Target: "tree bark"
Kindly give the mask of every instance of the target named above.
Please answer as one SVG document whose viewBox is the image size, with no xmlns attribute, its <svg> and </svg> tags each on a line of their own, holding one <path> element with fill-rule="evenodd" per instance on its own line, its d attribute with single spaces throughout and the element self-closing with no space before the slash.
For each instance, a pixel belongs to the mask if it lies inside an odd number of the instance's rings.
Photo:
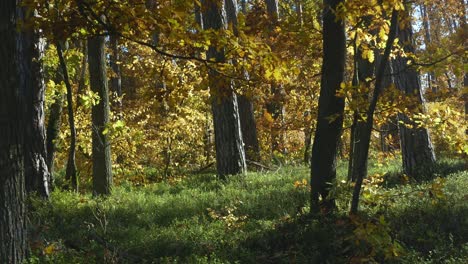
<svg viewBox="0 0 468 264">
<path fill-rule="evenodd" d="M 311 165 L 311 212 L 316 214 L 319 210 L 319 196 L 321 196 L 327 209 L 333 208 L 335 204 L 334 200 L 328 197 L 330 185 L 336 178 L 336 157 L 339 143 L 342 131 L 343 118 L 345 102 L 344 98 L 336 96 L 336 92 L 340 89 L 340 84 L 344 81 L 346 45 L 345 26 L 343 21 L 335 16 L 334 10 L 344 0 L 324 0 L 323 29 L 323 55 L 322 74 L 317 124 L 312 150 Z"/>
<path fill-rule="evenodd" d="M 46 160 L 47 155 L 46 150 L 44 118 L 44 101 L 45 87 L 42 60 L 45 45 L 44 40 L 40 38 L 40 32 L 32 28 L 26 28 L 21 31 L 21 52 L 22 60 L 20 61 L 22 69 L 24 69 L 24 82 L 22 85 L 25 90 L 25 107 L 26 111 L 24 131 L 25 138 L 24 143 L 25 149 L 24 153 L 25 157 L 25 176 L 26 192 L 37 192 L 42 198 L 49 198 L 49 188 L 50 176 Z M 29 21 L 34 15 L 35 11 L 27 7 L 23 7 L 21 11 L 25 21 Z"/>
<path fill-rule="evenodd" d="M 260 161 L 260 152 L 258 139 L 257 132 L 256 122 L 254 112 L 254 107 L 253 103 L 247 96 L 243 95 L 237 95 L 240 121 L 244 145 L 245 153 L 247 159 L 253 161 Z M 237 19 L 238 9 L 236 0 L 226 0 L 226 10 L 228 23 L 232 25 L 235 35 L 238 36 Z M 248 76 L 247 72 L 243 72 L 243 76 Z M 237 65 L 237 61 L 233 60 L 233 64 Z M 234 82 L 234 86 L 238 83 Z"/>
<path fill-rule="evenodd" d="M 402 156 L 404 172 L 411 177 L 417 179 L 418 175 L 425 172 L 433 166 L 436 160 L 433 146 L 427 129 L 418 127 L 412 120 L 403 114 L 398 114 Z M 421 113 L 425 112 L 425 102 L 422 93 L 418 74 L 417 70 L 412 67 L 408 67 L 409 58 L 399 56 L 392 62 L 393 70 L 398 73 L 394 79 L 396 87 L 402 91 L 408 96 L 415 96 L 417 100 L 417 105 L 410 106 L 413 113 Z M 403 47 L 405 52 L 410 53 L 414 53 L 412 31 L 411 23 L 408 23 L 405 28 L 398 30 L 398 37 L 400 46 Z M 404 17 L 408 18 L 409 14 L 403 13 Z"/>
<path fill-rule="evenodd" d="M 105 195 L 110 194 L 112 186 L 111 151 L 108 135 L 103 133 L 109 122 L 109 93 L 106 72 L 106 60 L 104 47 L 105 45 L 105 40 L 103 36 L 88 37 L 88 58 L 91 90 L 95 93 L 99 95 L 100 99 L 98 104 L 92 107 L 92 149 L 93 171 L 93 192 L 97 195 Z"/>
<path fill-rule="evenodd" d="M 25 90 L 23 86 L 26 76 L 19 62 L 23 59 L 19 51 L 22 44 L 18 35 L 17 28 L 17 22 L 23 18 L 19 6 L 18 0 L 6 0 L 0 2 L 0 35 L 3 39 L 0 43 L 0 60 L 3 64 L 0 68 L 0 263 L 22 264 L 26 256 L 25 201 L 24 164 L 24 114 L 23 110 Z"/>
<path fill-rule="evenodd" d="M 74 119 L 73 105 L 72 88 L 70 82 L 67 68 L 65 60 L 63 55 L 62 44 L 59 42 L 57 42 L 56 46 L 60 64 L 62 71 L 63 80 L 64 80 L 67 92 L 66 96 L 67 100 L 68 119 L 70 130 L 70 146 L 65 178 L 70 182 L 73 190 L 78 191 L 78 185 L 76 163 L 75 159 L 76 147 L 76 131 Z"/>
<path fill-rule="evenodd" d="M 209 69 L 209 82 L 212 105 L 215 139 L 217 170 L 218 175 L 223 179 L 226 175 L 239 174 L 246 172 L 246 163 L 239 117 L 237 98 L 232 86 L 232 80 L 226 78 L 214 69 Z M 202 5 L 204 29 L 213 29 L 221 32 L 226 28 L 225 5 L 224 1 L 208 0 L 202 0 Z M 216 46 L 211 46 L 207 52 L 207 58 L 212 59 L 218 62 L 226 62 L 225 53 L 224 49 Z"/>
</svg>

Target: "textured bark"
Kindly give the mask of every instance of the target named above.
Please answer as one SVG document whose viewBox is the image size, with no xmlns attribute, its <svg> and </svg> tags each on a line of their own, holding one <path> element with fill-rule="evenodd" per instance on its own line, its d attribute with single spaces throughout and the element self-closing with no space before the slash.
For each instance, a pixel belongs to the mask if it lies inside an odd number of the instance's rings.
<svg viewBox="0 0 468 264">
<path fill-rule="evenodd" d="M 18 52 L 22 44 L 17 33 L 17 21 L 21 19 L 21 15 L 18 11 L 18 1 L 12 0 L 0 1 L 0 35 L 3 39 L 0 43 L 0 60 L 3 64 L 0 68 L 0 263 L 22 264 L 26 255 L 25 207 L 24 164 L 24 130 L 23 125 L 24 119 L 23 110 L 25 89 L 20 85 L 24 82 L 25 74 L 19 62 L 23 59 Z"/>
<path fill-rule="evenodd" d="M 44 39 L 41 39 L 39 31 L 29 27 L 23 29 L 20 34 L 21 38 L 20 41 L 22 44 L 20 52 L 21 59 L 19 62 L 23 71 L 24 76 L 22 86 L 25 92 L 25 109 L 26 113 L 25 118 L 24 133 L 25 139 L 24 143 L 25 167 L 25 182 L 27 192 L 35 192 L 44 198 L 48 198 L 49 194 L 49 188 L 50 176 L 46 160 L 47 155 L 46 151 L 44 117 L 44 101 L 45 87 L 42 60 L 45 44 Z M 25 21 L 29 21 L 34 15 L 34 10 L 25 7 L 20 10 Z"/>
<path fill-rule="evenodd" d="M 387 66 L 389 65 L 388 61 L 396 35 L 396 31 L 398 26 L 398 11 L 393 10 L 391 19 L 390 30 L 383 55 L 379 63 L 376 74 L 375 86 L 369 106 L 367 110 L 367 118 L 365 122 L 361 122 L 363 127 L 361 131 L 362 132 L 358 144 L 362 144 L 362 150 L 355 164 L 353 164 L 354 169 L 358 172 L 352 198 L 350 213 L 353 214 L 357 214 L 360 196 L 363 179 L 367 177 L 368 156 L 372 129 L 373 125 L 374 115 L 378 100 L 383 89 L 383 81 Z"/>
<path fill-rule="evenodd" d="M 242 135 L 243 137 L 244 147 L 247 159 L 253 161 L 259 161 L 260 157 L 260 152 L 258 139 L 257 132 L 256 122 L 254 112 L 254 106 L 251 100 L 247 96 L 241 95 L 237 95 L 240 121 Z M 237 24 L 238 23 L 237 18 L 238 9 L 236 0 L 225 0 L 226 8 L 227 18 L 229 25 L 232 25 L 234 32 L 236 36 L 238 35 Z M 234 60 L 233 62 L 236 66 L 238 62 Z M 246 71 L 243 75 L 248 77 Z M 235 81 L 234 85 L 238 84 Z"/>
<path fill-rule="evenodd" d="M 217 170 L 218 174 L 221 178 L 227 175 L 244 173 L 246 170 L 246 163 L 238 111 L 237 97 L 233 90 L 232 81 L 223 76 L 214 69 L 209 69 L 209 82 L 212 105 L 215 139 Z M 202 5 L 204 29 L 222 30 L 226 28 L 225 1 L 205 0 L 201 2 Z M 213 59 L 218 62 L 226 62 L 225 53 L 224 49 L 216 46 L 211 46 L 207 52 L 207 59 Z"/>
<path fill-rule="evenodd" d="M 345 64 L 346 43 L 345 28 L 344 22 L 335 16 L 334 11 L 343 0 L 324 0 L 323 29 L 323 55 L 322 74 L 317 124 L 312 150 L 311 165 L 311 212 L 316 213 L 319 209 L 319 195 L 323 199 L 325 207 L 330 208 L 334 207 L 334 200 L 328 197 L 330 187 L 329 183 L 333 182 L 336 177 L 336 157 L 342 131 L 343 118 L 345 102 L 343 97 L 336 97 L 336 93 L 340 88 L 340 84 L 344 80 Z"/>
<path fill-rule="evenodd" d="M 415 123 L 403 114 L 398 114 L 402 156 L 404 172 L 408 175 L 415 178 L 421 173 L 423 173 L 434 165 L 436 159 L 433 146 L 427 128 L 418 128 Z M 392 63 L 393 71 L 400 74 L 397 74 L 394 79 L 396 87 L 402 91 L 408 96 L 412 96 L 416 97 L 417 105 L 410 106 L 413 113 L 420 113 L 425 111 L 425 103 L 422 94 L 418 72 L 413 68 L 408 66 L 408 58 L 399 56 Z M 405 52 L 413 53 L 414 49 L 412 43 L 413 41 L 411 24 L 409 22 L 404 29 L 398 29 L 399 44 L 404 48 Z M 403 17 L 408 18 L 408 14 L 405 13 Z"/>
<path fill-rule="evenodd" d="M 100 36 L 88 38 L 88 56 L 91 91 L 99 95 L 100 99 L 98 104 L 92 107 L 92 149 L 93 171 L 93 192 L 98 195 L 105 195 L 110 194 L 112 186 L 111 151 L 108 135 L 102 134 L 109 122 L 109 93 L 106 72 L 105 41 L 104 37 Z"/>
<path fill-rule="evenodd" d="M 238 101 L 239 113 L 241 128 L 246 156 L 247 159 L 253 161 L 260 161 L 260 151 L 257 132 L 256 122 L 254 114 L 254 107 L 252 101 L 244 95 L 238 95 Z"/>
</svg>

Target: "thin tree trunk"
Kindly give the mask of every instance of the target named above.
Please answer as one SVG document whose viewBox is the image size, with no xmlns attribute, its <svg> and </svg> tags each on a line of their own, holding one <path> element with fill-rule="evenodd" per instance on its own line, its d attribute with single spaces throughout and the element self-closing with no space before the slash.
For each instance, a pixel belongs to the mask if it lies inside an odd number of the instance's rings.
<svg viewBox="0 0 468 264">
<path fill-rule="evenodd" d="M 408 175 L 416 179 L 422 173 L 426 173 L 434 164 L 436 160 L 433 146 L 427 129 L 418 127 L 412 120 L 403 114 L 398 114 L 403 166 L 404 172 Z M 416 96 L 417 102 L 412 108 L 412 113 L 421 113 L 425 112 L 425 103 L 422 94 L 418 73 L 416 69 L 407 67 L 409 58 L 400 56 L 393 61 L 393 70 L 401 74 L 395 75 L 395 84 L 397 88 L 404 92 L 408 96 Z M 399 44 L 404 48 L 405 52 L 414 53 L 411 23 L 408 23 L 404 29 L 399 29 L 398 34 Z M 407 19 L 409 15 L 405 13 L 404 15 Z"/>
<path fill-rule="evenodd" d="M 355 112 L 352 130 L 352 146 L 353 150 L 351 158 L 351 172 L 348 171 L 348 177 L 354 182 L 357 178 L 359 174 L 358 167 L 353 165 L 359 163 L 358 159 L 363 156 L 362 152 L 366 151 L 364 146 L 359 143 L 365 132 L 365 124 L 362 119 L 361 115 L 366 114 L 366 112 L 370 98 L 367 94 L 360 94 L 361 101 L 366 103 L 362 110 L 359 109 Z M 356 85 L 364 85 L 370 91 L 370 82 L 366 80 L 374 75 L 375 64 L 370 62 L 366 59 L 362 59 L 362 52 L 360 49 L 357 53 L 358 58 L 357 61 L 357 70 Z"/>
<path fill-rule="evenodd" d="M 79 96 L 83 94 L 85 89 L 86 75 L 88 61 L 87 63 L 87 56 L 88 58 L 87 51 L 88 49 L 86 40 L 81 40 L 82 45 L 82 49 L 83 57 L 81 63 L 80 73 L 78 83 L 78 87 L 76 97 L 77 109 L 81 104 L 79 98 Z"/>
<path fill-rule="evenodd" d="M 90 80 L 91 90 L 99 96 L 100 100 L 98 104 L 92 107 L 92 143 L 93 177 L 93 192 L 98 195 L 105 195 L 110 194 L 112 186 L 111 150 L 108 135 L 103 133 L 109 122 L 109 93 L 106 72 L 105 41 L 103 36 L 88 37 L 88 56 Z"/>
<path fill-rule="evenodd" d="M 344 98 L 336 96 L 336 92 L 340 89 L 340 84 L 344 81 L 346 45 L 345 26 L 343 21 L 335 16 L 334 10 L 344 0 L 324 0 L 323 31 L 323 55 L 322 74 L 317 124 L 312 150 L 311 165 L 311 212 L 316 214 L 319 210 L 319 196 L 321 196 L 327 209 L 332 209 L 335 205 L 334 199 L 329 199 L 328 195 L 330 190 L 330 184 L 336 179 L 336 160 L 339 143 L 342 131 L 344 109 L 345 103 Z"/>
<path fill-rule="evenodd" d="M 246 169 L 246 163 L 241 130 L 237 99 L 237 97 L 233 90 L 232 84 L 232 80 L 227 79 L 214 69 L 209 69 L 209 82 L 212 105 L 215 139 L 217 169 L 218 175 L 222 178 L 228 175 L 245 173 Z M 202 5 L 204 29 L 222 30 L 226 28 L 224 13 L 224 2 L 220 4 L 210 0 L 202 0 Z M 207 58 L 216 60 L 218 62 L 226 62 L 224 49 L 219 47 L 211 46 L 207 52 Z"/>
<path fill-rule="evenodd" d="M 359 154 L 354 165 L 354 169 L 358 172 L 352 198 L 350 213 L 352 214 L 356 214 L 358 210 L 360 195 L 363 179 L 367 177 L 368 169 L 368 158 L 371 134 L 373 125 L 374 115 L 378 100 L 383 89 L 383 81 L 390 54 L 396 34 L 398 23 L 398 11 L 393 10 L 391 19 L 390 30 L 386 44 L 385 50 L 381 60 L 380 61 L 376 74 L 376 79 L 375 86 L 368 110 L 367 111 L 367 118 L 365 122 L 360 122 L 363 128 L 358 141 L 362 146 L 362 150 Z"/>
<path fill-rule="evenodd" d="M 45 87 L 42 60 L 45 45 L 44 40 L 40 38 L 40 32 L 32 28 L 21 31 L 22 55 L 23 59 L 20 62 L 26 74 L 24 82 L 26 118 L 24 127 L 25 145 L 25 176 L 26 192 L 37 192 L 42 198 L 49 198 L 49 188 L 50 176 L 46 161 L 47 154 L 46 151 L 44 119 L 44 101 Z M 35 11 L 23 6 L 22 10 L 26 21 L 30 20 L 34 16 Z"/>
<path fill-rule="evenodd" d="M 68 159 L 67 163 L 66 174 L 66 178 L 71 184 L 73 190 L 78 191 L 78 185 L 76 164 L 75 160 L 76 146 L 76 131 L 74 119 L 72 89 L 70 82 L 67 68 L 65 60 L 63 56 L 62 44 L 58 41 L 56 45 L 59 59 L 62 71 L 64 82 L 66 86 L 67 92 L 66 96 L 67 100 L 68 119 L 70 130 L 70 146 Z"/>
<path fill-rule="evenodd" d="M 120 64 L 120 54 L 118 46 L 118 37 L 114 35 L 111 35 L 110 40 L 111 53 L 110 60 L 110 65 L 112 69 L 113 73 L 111 79 L 111 91 L 113 95 L 117 97 L 117 102 L 116 100 L 117 107 L 116 107 L 118 112 L 121 112 L 122 104 L 121 98 L 122 96 L 121 75 Z"/>
<path fill-rule="evenodd" d="M 0 2 L 0 35 L 3 39 L 0 43 L 0 60 L 3 64 L 0 68 L 0 263 L 22 264 L 26 257 L 25 194 L 24 171 L 24 115 L 23 111 L 24 103 L 24 90 L 23 86 L 26 76 L 24 70 L 19 62 L 23 59 L 19 51 L 21 44 L 17 29 L 17 23 L 23 18 L 17 0 L 6 0 Z"/>
</svg>

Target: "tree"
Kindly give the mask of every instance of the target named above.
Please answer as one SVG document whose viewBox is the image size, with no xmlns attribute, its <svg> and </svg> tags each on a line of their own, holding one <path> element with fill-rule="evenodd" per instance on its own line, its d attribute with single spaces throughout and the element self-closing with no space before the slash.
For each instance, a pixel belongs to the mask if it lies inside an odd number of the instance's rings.
<svg viewBox="0 0 468 264">
<path fill-rule="evenodd" d="M 350 214 L 354 214 L 357 213 L 358 209 L 361 187 L 363 182 L 363 179 L 367 177 L 367 168 L 371 134 L 374 120 L 374 115 L 380 95 L 383 89 L 383 82 L 386 69 L 389 63 L 388 62 L 395 38 L 398 24 L 398 12 L 395 8 L 392 12 L 390 27 L 384 52 L 378 66 L 376 73 L 375 87 L 366 114 L 367 119 L 358 123 L 359 126 L 362 126 L 359 137 L 358 142 L 361 146 L 362 151 L 358 152 L 359 156 L 355 159 L 356 161 L 352 168 L 357 172 L 355 185 L 352 198 Z"/>
<path fill-rule="evenodd" d="M 233 85 L 232 80 L 224 76 L 214 68 L 210 68 L 208 74 L 214 125 L 216 154 L 217 172 L 220 177 L 224 177 L 228 175 L 244 173 L 246 170 L 246 163 L 239 116 L 237 97 L 233 89 Z M 211 29 L 220 33 L 226 28 L 226 19 L 224 10 L 225 4 L 224 0 L 220 1 L 214 0 L 202 0 L 202 14 L 204 29 L 207 30 Z M 207 52 L 207 59 L 212 60 L 218 63 L 225 63 L 226 60 L 224 48 L 211 45 Z"/>
<path fill-rule="evenodd" d="M 258 161 L 260 157 L 260 152 L 257 131 L 256 123 L 254 113 L 254 106 L 252 101 L 245 95 L 237 95 L 238 102 L 239 114 L 242 135 L 244 144 L 245 154 L 247 159 L 253 161 Z M 226 10 L 228 22 L 233 29 L 236 36 L 238 36 L 238 23 L 237 19 L 238 11 L 237 0 L 229 0 L 225 2 L 226 4 Z M 248 73 L 243 71 L 242 76 L 248 78 Z M 237 64 L 237 60 L 233 60 L 233 64 Z"/>
<path fill-rule="evenodd" d="M 23 87 L 26 76 L 24 64 L 19 63 L 23 58 L 19 50 L 18 43 L 21 39 L 17 32 L 17 23 L 24 17 L 19 7 L 19 1 L 13 0 L 1 1 L 0 8 L 0 34 L 2 38 L 0 45 L 0 60 L 3 64 L 0 68 L 0 263 L 22 264 L 26 256 L 25 202 L 25 187 L 24 178 L 25 174 L 24 163 L 24 115 L 23 111 L 25 91 Z"/>
<path fill-rule="evenodd" d="M 404 114 L 398 114 L 402 156 L 404 173 L 412 177 L 416 177 L 425 170 L 433 166 L 436 160 L 433 146 L 427 129 L 423 127 L 419 127 L 414 121 Z M 410 58 L 400 55 L 392 63 L 392 67 L 395 74 L 395 86 L 409 96 L 415 97 L 415 102 L 411 107 L 411 113 L 421 113 L 425 112 L 425 104 L 421 89 L 419 77 L 417 70 L 413 67 L 409 66 L 410 62 Z M 407 12 L 402 14 L 401 21 L 406 21 L 403 28 L 399 28 L 398 33 L 399 44 L 403 49 L 405 53 L 413 54 L 414 52 L 411 21 Z"/>
<path fill-rule="evenodd" d="M 98 104 L 92 106 L 92 149 L 93 171 L 93 190 L 95 194 L 102 195 L 110 194 L 112 185 L 111 152 L 110 142 L 105 130 L 109 122 L 109 93 L 106 73 L 105 40 L 104 36 L 93 36 L 88 39 L 88 58 L 91 90 L 98 95 L 100 99 Z"/>
<path fill-rule="evenodd" d="M 111 86 L 111 90 L 114 95 L 118 98 L 117 101 L 117 107 L 119 112 L 121 111 L 122 103 L 121 99 L 122 95 L 121 73 L 120 66 L 120 58 L 119 45 L 118 47 L 119 41 L 118 36 L 114 35 L 111 35 L 110 38 L 110 43 L 109 41 L 111 52 L 110 61 L 110 65 L 112 69 Z"/>
<path fill-rule="evenodd" d="M 319 210 L 319 195 L 325 201 L 324 205 L 329 208 L 334 207 L 334 200 L 329 198 L 330 184 L 336 177 L 336 157 L 342 131 L 343 118 L 345 102 L 344 98 L 335 95 L 344 79 L 346 46 L 345 26 L 342 18 L 336 16 L 335 10 L 339 4 L 345 2 L 342 0 L 324 0 L 323 17 L 323 56 L 322 73 L 317 124 L 312 150 L 311 165 L 311 211 L 315 213 Z"/>
<path fill-rule="evenodd" d="M 25 149 L 25 183 L 27 192 L 37 192 L 41 197 L 48 198 L 49 194 L 49 189 L 50 175 L 46 160 L 46 145 L 44 119 L 44 101 L 45 87 L 42 60 L 44 50 L 45 42 L 40 36 L 40 32 L 31 26 L 25 26 L 21 32 L 21 55 L 23 59 L 20 62 L 25 75 L 22 83 L 25 93 L 25 106 L 26 110 L 24 132 L 25 139 L 24 143 Z M 35 13 L 34 9 L 30 7 L 22 7 L 22 11 L 25 21 L 29 22 Z"/>
<path fill-rule="evenodd" d="M 70 146 L 67 164 L 66 173 L 66 179 L 70 181 L 72 186 L 73 190 L 78 191 L 78 185 L 76 164 L 75 160 L 76 146 L 76 131 L 74 118 L 72 88 L 70 82 L 67 68 L 63 53 L 62 45 L 59 41 L 56 43 L 57 53 L 62 71 L 63 80 L 64 80 L 67 92 L 66 96 L 67 100 L 68 119 L 70 130 Z"/>
</svg>

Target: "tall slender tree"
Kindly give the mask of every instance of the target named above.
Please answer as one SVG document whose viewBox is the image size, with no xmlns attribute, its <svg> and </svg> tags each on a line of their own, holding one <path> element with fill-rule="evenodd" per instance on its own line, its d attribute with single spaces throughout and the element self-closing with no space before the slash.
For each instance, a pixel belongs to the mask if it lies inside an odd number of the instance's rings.
<svg viewBox="0 0 468 264">
<path fill-rule="evenodd" d="M 339 142 L 341 137 L 345 102 L 344 98 L 336 96 L 336 93 L 344 79 L 345 65 L 346 43 L 345 28 L 344 21 L 339 17 L 337 17 L 335 11 L 338 5 L 344 2 L 344 0 L 324 0 L 323 19 L 323 59 L 321 84 L 318 111 L 317 126 L 313 143 L 311 161 L 311 211 L 315 213 L 319 210 L 319 197 L 321 196 L 324 202 L 325 208 L 333 208 L 335 203 L 333 199 L 329 199 L 328 195 L 330 190 L 330 184 L 336 179 L 336 160 Z"/>
<path fill-rule="evenodd" d="M 70 130 L 70 146 L 68 158 L 67 163 L 66 174 L 66 178 L 71 184 L 73 190 L 78 191 L 78 184 L 76 164 L 75 160 L 76 146 L 76 133 L 74 117 L 72 89 L 71 84 L 69 78 L 68 71 L 63 53 L 62 43 L 58 41 L 56 44 L 57 54 L 59 58 L 60 65 L 62 72 L 63 80 L 65 84 L 67 92 L 66 95 L 67 101 L 68 119 Z"/>
<path fill-rule="evenodd" d="M 356 182 L 354 187 L 351 205 L 350 213 L 353 214 L 357 213 L 358 209 L 361 188 L 363 181 L 363 179 L 367 177 L 368 169 L 368 158 L 371 134 L 374 120 L 374 115 L 380 95 L 383 90 L 383 82 L 386 69 L 389 65 L 388 61 L 396 35 L 398 24 L 398 11 L 393 9 L 391 19 L 390 28 L 384 52 L 378 66 L 376 73 L 375 87 L 366 113 L 367 119 L 360 122 L 360 126 L 363 127 L 359 136 L 358 143 L 363 146 L 359 147 L 363 150 L 354 155 L 359 154 L 353 167 L 357 172 Z"/>
<path fill-rule="evenodd" d="M 111 148 L 108 135 L 104 133 L 104 131 L 109 122 L 109 114 L 110 110 L 109 101 L 109 93 L 106 68 L 105 41 L 104 36 L 93 36 L 88 39 L 88 57 L 90 81 L 91 90 L 99 96 L 99 103 L 92 107 L 92 149 L 93 171 L 93 190 L 96 195 L 105 195 L 110 194 L 112 185 L 111 152 Z"/>
<path fill-rule="evenodd" d="M 209 68 L 209 81 L 215 136 L 217 174 L 222 178 L 228 175 L 245 173 L 246 169 L 246 163 L 238 108 L 237 97 L 233 89 L 233 85 L 232 80 L 219 73 L 216 69 Z M 201 5 L 204 29 L 212 29 L 222 34 L 222 31 L 226 29 L 227 23 L 224 0 L 202 0 Z M 215 61 L 219 63 L 226 63 L 225 51 L 223 47 L 218 47 L 212 44 L 207 52 L 207 59 Z"/>
<path fill-rule="evenodd" d="M 25 93 L 24 84 L 26 76 L 24 66 L 19 62 L 23 59 L 18 49 L 21 44 L 17 29 L 18 23 L 23 17 L 18 0 L 6 0 L 0 2 L 0 35 L 3 39 L 0 43 L 0 60 L 3 64 L 0 68 L 0 263 L 22 264 L 26 256 L 25 203 L 24 162 L 24 114 L 23 110 Z"/>
</svg>

